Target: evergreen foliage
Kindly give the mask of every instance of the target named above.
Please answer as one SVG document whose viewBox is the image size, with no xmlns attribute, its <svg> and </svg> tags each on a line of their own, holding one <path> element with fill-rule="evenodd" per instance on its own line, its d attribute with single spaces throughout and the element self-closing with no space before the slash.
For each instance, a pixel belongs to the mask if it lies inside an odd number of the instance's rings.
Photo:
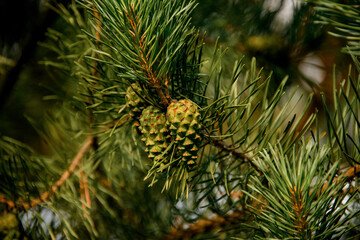
<svg viewBox="0 0 360 240">
<path fill-rule="evenodd" d="M 359 39 L 359 30 L 358 26 L 359 16 L 360 11 L 359 8 L 359 3 L 355 1 L 350 1 L 350 3 L 339 3 L 335 1 L 327 1 L 312 1 L 315 3 L 316 9 L 320 14 L 318 21 L 319 23 L 332 25 L 335 28 L 329 33 L 335 36 L 346 39 L 349 46 L 345 48 L 345 52 L 349 52 L 355 55 L 359 55 L 359 47 L 358 43 Z"/>
<path fill-rule="evenodd" d="M 268 1 L 254 1 L 247 7 L 240 8 L 243 14 L 225 22 L 234 25 L 251 14 L 261 19 L 252 27 L 244 23 L 239 25 L 242 40 L 247 41 L 245 55 L 236 53 L 230 41 L 230 51 L 222 50 L 221 40 L 212 41 L 213 32 L 205 36 L 191 24 L 196 1 L 164 0 L 79 0 L 68 5 L 58 5 L 50 7 L 60 15 L 66 30 L 48 29 L 46 40 L 40 45 L 55 53 L 56 58 L 41 61 L 59 80 L 45 99 L 56 101 L 55 108 L 47 114 L 43 124 L 38 124 L 35 119 L 29 119 L 49 148 L 50 154 L 37 153 L 25 144 L 6 136 L 0 137 L 0 210 L 0 238 L 7 239 L 343 239 L 357 236 L 360 230 L 358 225 L 359 209 L 358 177 L 360 170 L 360 119 L 360 85 L 359 40 L 358 5 L 328 1 L 313 1 L 302 3 L 295 9 L 293 22 L 286 28 L 274 29 L 272 24 L 282 7 L 284 0 L 274 12 L 261 12 Z M 347 69 L 347 78 L 337 86 L 336 72 L 340 71 L 334 67 L 332 96 L 322 95 L 322 102 L 317 107 L 325 113 L 323 117 L 313 109 L 313 95 L 299 96 L 299 88 L 292 90 L 289 86 L 294 79 L 294 66 L 279 68 L 280 62 L 269 62 L 278 53 L 307 53 L 316 48 L 312 43 L 323 38 L 324 28 L 333 25 L 331 35 L 346 39 L 349 46 L 344 49 L 351 57 L 354 66 Z M 309 29 L 318 29 L 301 40 L 294 37 L 301 29 L 301 18 L 310 22 Z M 280 34 L 287 36 L 286 44 L 278 44 Z M 252 56 L 259 53 L 260 63 Z M 288 69 L 290 77 L 281 74 Z M 213 2 L 202 9 L 208 11 Z M 6 72 L 9 64 L 0 70 Z M 333 98 L 333 104 L 329 104 L 328 98 Z M 262 43 L 257 45 L 260 35 Z M 237 0 L 230 3 L 237 6 Z"/>
</svg>

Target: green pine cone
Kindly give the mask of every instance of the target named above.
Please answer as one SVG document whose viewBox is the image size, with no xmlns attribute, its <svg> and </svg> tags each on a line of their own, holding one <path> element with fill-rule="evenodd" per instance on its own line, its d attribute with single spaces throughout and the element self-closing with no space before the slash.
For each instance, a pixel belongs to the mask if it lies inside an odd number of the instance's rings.
<svg viewBox="0 0 360 240">
<path fill-rule="evenodd" d="M 141 114 L 143 109 L 145 108 L 146 104 L 143 99 L 139 96 L 142 92 L 142 90 L 137 84 L 133 83 L 132 85 L 128 87 L 125 97 L 126 101 L 126 105 L 129 109 L 129 115 L 134 118 L 139 118 Z"/>
<path fill-rule="evenodd" d="M 199 134 L 201 126 L 199 122 L 200 120 L 200 114 L 197 105 L 191 101 L 186 99 L 183 99 L 178 101 L 174 101 L 168 106 L 167 113 L 167 123 L 171 132 L 171 135 L 175 137 L 175 142 L 178 143 L 178 149 L 183 161 L 186 161 L 190 165 L 194 165 L 197 158 L 197 154 L 201 138 Z"/>
<path fill-rule="evenodd" d="M 153 106 L 150 106 L 143 110 L 139 120 L 140 124 L 139 129 L 142 135 L 142 139 L 141 140 L 145 143 L 146 147 L 146 152 L 148 152 L 148 157 L 156 161 L 159 161 L 163 159 L 166 161 L 167 159 L 167 154 L 161 156 L 168 146 L 170 135 L 166 123 L 166 118 L 165 113 L 163 113 L 157 108 Z"/>
</svg>

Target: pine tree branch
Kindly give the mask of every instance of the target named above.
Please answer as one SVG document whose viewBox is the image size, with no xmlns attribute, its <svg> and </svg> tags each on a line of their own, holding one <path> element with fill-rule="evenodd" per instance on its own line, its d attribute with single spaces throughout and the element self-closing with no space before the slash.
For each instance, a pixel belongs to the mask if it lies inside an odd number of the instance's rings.
<svg viewBox="0 0 360 240">
<path fill-rule="evenodd" d="M 86 210 L 87 206 L 85 205 L 85 201 L 89 208 L 91 207 L 91 201 L 89 189 L 88 185 L 88 181 L 86 173 L 83 171 L 81 171 L 80 174 L 80 178 L 79 183 L 81 199 L 83 201 L 82 206 L 83 210 Z M 88 217 L 85 211 L 83 215 L 86 220 Z M 79 167 L 82 168 L 82 164 L 81 163 Z"/>
<path fill-rule="evenodd" d="M 358 164 L 353 167 L 352 167 L 346 171 L 342 177 L 335 178 L 333 181 L 336 182 L 340 182 L 344 180 L 345 178 L 347 182 L 348 182 L 352 181 L 354 178 L 360 175 L 360 164 Z M 322 188 L 322 192 L 327 188 L 328 184 L 329 183 L 325 183 Z"/>
<path fill-rule="evenodd" d="M 254 160 L 248 156 L 248 155 L 238 151 L 238 150 L 233 149 L 233 146 L 224 142 L 224 141 L 214 138 L 209 138 L 208 140 L 212 142 L 214 145 L 215 146 L 222 149 L 223 150 L 228 152 L 235 157 L 244 160 L 244 162 L 248 162 L 257 172 L 260 172 L 259 168 L 254 164 Z"/>
<path fill-rule="evenodd" d="M 226 216 L 221 216 L 217 215 L 209 219 L 201 219 L 192 224 L 184 224 L 178 227 L 173 227 L 170 233 L 167 234 L 160 239 L 164 240 L 191 239 L 201 234 L 207 233 L 211 231 L 215 231 L 231 225 L 237 224 L 248 218 L 250 215 L 250 213 L 236 211 L 231 213 Z"/>
<path fill-rule="evenodd" d="M 100 33 L 101 31 L 101 24 L 100 20 L 99 20 L 97 21 L 96 22 L 96 39 L 99 40 L 101 39 Z M 100 19 L 100 15 L 96 10 L 94 7 L 92 7 L 93 9 L 94 16 L 98 19 Z"/>
<path fill-rule="evenodd" d="M 345 176 L 343 177 L 347 178 L 348 181 L 350 181 L 354 179 L 354 178 L 360 174 L 360 164 L 358 164 L 353 167 L 349 169 L 345 172 Z"/>
<path fill-rule="evenodd" d="M 82 170 L 80 173 L 79 187 L 80 187 L 81 200 L 83 201 L 82 206 L 83 210 L 86 210 L 86 206 L 84 202 L 86 202 L 89 207 L 91 207 L 91 201 L 89 189 L 88 185 L 88 181 L 86 173 Z M 101 23 L 100 21 L 96 21 L 96 29 L 95 31 L 97 40 L 101 40 L 100 32 L 101 30 Z M 99 63 L 95 61 L 91 70 L 91 74 L 96 78 L 99 74 L 96 68 Z M 88 111 L 90 127 L 91 127 L 94 121 L 93 117 L 93 113 L 90 111 Z M 97 144 L 97 138 L 98 137 L 94 136 L 92 146 L 95 151 L 96 151 L 98 147 Z M 97 9 L 93 8 L 93 12 L 96 18 L 100 20 L 100 16 L 99 13 L 95 10 Z M 89 97 L 88 99 L 90 105 L 94 104 L 93 98 Z M 83 215 L 86 220 L 88 218 L 87 213 L 86 215 L 85 211 Z M 90 92 L 91 96 L 93 96 L 93 92 L 89 87 L 88 90 Z M 97 58 L 99 54 L 95 53 L 95 57 Z M 82 164 L 80 162 L 80 168 L 82 168 Z M 99 45 L 99 41 L 97 41 L 96 44 Z"/>
<path fill-rule="evenodd" d="M 295 221 L 297 225 L 296 233 L 300 235 L 301 236 L 305 236 L 305 234 L 307 227 L 307 219 L 304 213 L 304 204 L 303 200 L 302 193 L 301 191 L 297 191 L 296 187 L 294 185 L 293 189 L 290 189 L 291 194 L 291 198 L 293 205 L 293 209 L 295 213 Z"/>
<path fill-rule="evenodd" d="M 39 198 L 34 199 L 29 202 L 25 202 L 21 197 L 16 204 L 14 201 L 8 200 L 2 194 L 0 197 L 0 203 L 6 204 L 7 205 L 9 210 L 11 209 L 18 208 L 26 210 L 36 206 L 42 202 L 45 202 L 51 195 L 57 191 L 72 174 L 75 170 L 76 168 L 79 164 L 84 155 L 89 149 L 92 146 L 94 138 L 92 136 L 88 138 L 88 139 L 83 145 L 79 151 L 74 158 L 68 169 L 67 169 L 49 190 L 41 194 Z"/>
<path fill-rule="evenodd" d="M 153 65 L 148 62 L 148 57 L 145 53 L 145 47 L 144 38 L 146 37 L 144 33 L 141 35 L 138 29 L 139 22 L 137 20 L 137 16 L 134 16 L 134 10 L 130 8 L 131 12 L 130 15 L 125 9 L 126 15 L 130 24 L 130 30 L 129 30 L 133 38 L 133 41 L 138 45 L 135 47 L 139 48 L 139 52 L 140 54 L 139 58 L 142 68 L 142 70 L 146 73 L 146 77 L 150 80 L 150 85 L 154 87 L 157 93 L 160 98 L 163 105 L 167 106 L 171 103 L 171 98 L 169 94 L 168 85 L 168 81 L 167 77 L 166 80 L 165 84 L 167 96 L 164 95 L 160 81 L 161 80 L 156 77 L 157 73 L 153 71 L 152 66 Z"/>
</svg>

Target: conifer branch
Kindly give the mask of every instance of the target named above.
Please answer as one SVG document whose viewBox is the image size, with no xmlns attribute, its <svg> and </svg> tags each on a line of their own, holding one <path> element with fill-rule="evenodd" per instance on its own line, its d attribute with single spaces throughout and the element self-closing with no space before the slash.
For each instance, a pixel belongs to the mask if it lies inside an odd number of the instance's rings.
<svg viewBox="0 0 360 240">
<path fill-rule="evenodd" d="M 333 181 L 338 183 L 344 180 L 346 180 L 348 182 L 352 181 L 353 179 L 359 175 L 360 175 L 360 164 L 357 164 L 349 169 L 344 173 L 342 177 L 335 178 Z M 329 183 L 325 183 L 322 188 L 322 192 L 327 188 L 328 184 Z"/>
<path fill-rule="evenodd" d="M 79 183 L 81 200 L 83 201 L 82 206 L 83 210 L 86 210 L 87 206 L 86 207 L 85 202 L 90 208 L 91 206 L 91 201 L 89 189 L 88 185 L 88 181 L 86 173 L 83 171 L 81 171 L 80 174 L 80 178 Z M 83 215 L 85 219 L 88 217 L 85 211 Z M 80 164 L 80 168 L 82 168 L 82 164 Z"/>
<path fill-rule="evenodd" d="M 101 39 L 100 33 L 101 31 L 101 27 L 100 16 L 99 14 L 93 6 L 93 10 L 94 10 L 93 12 L 97 20 L 98 18 L 98 21 L 96 21 L 96 39 L 99 40 Z"/>
<path fill-rule="evenodd" d="M 89 207 L 91 207 L 91 201 L 89 189 L 88 185 L 88 181 L 86 173 L 82 170 L 80 173 L 80 178 L 79 183 L 81 199 L 83 201 L 82 206 L 83 209 L 86 210 L 86 206 L 84 202 L 86 202 Z M 96 21 L 96 28 L 95 32 L 97 41 L 96 44 L 98 44 L 101 39 L 100 33 L 101 29 L 101 23 L 100 20 Z M 91 70 L 91 74 L 95 77 L 99 76 L 98 70 L 97 72 L 96 68 L 99 62 L 95 61 Z M 95 151 L 97 150 L 97 138 L 98 137 L 94 136 L 92 146 Z M 93 119 L 93 115 L 91 111 L 88 111 L 90 127 L 94 121 Z M 100 19 L 100 15 L 99 14 L 93 6 L 93 12 L 96 18 Z M 93 98 L 89 97 L 88 100 L 90 105 L 94 104 Z M 93 92 L 89 87 L 88 90 L 93 97 Z M 87 216 L 87 215 L 84 211 L 84 217 L 86 220 Z M 99 57 L 97 53 L 95 53 L 95 57 Z M 82 164 L 80 162 L 80 168 L 82 168 Z"/>
<path fill-rule="evenodd" d="M 92 136 L 88 138 L 88 139 L 83 145 L 78 152 L 72 161 L 72 162 L 69 167 L 61 176 L 49 190 L 41 194 L 38 198 L 34 199 L 29 202 L 25 202 L 22 198 L 19 198 L 17 204 L 13 201 L 9 200 L 6 199 L 4 195 L 0 196 L 0 203 L 6 204 L 7 205 L 9 210 L 11 209 L 18 208 L 27 210 L 36 206 L 42 202 L 43 202 L 47 201 L 50 196 L 57 191 L 72 174 L 80 163 L 80 162 L 84 155 L 89 149 L 92 146 L 94 138 Z"/>
<path fill-rule="evenodd" d="M 243 211 L 241 212 L 237 211 L 229 214 L 225 216 L 221 216 L 217 215 L 209 219 L 200 219 L 192 224 L 181 225 L 177 227 L 173 227 L 170 233 L 167 234 L 161 239 L 164 240 L 191 239 L 201 234 L 207 233 L 210 231 L 215 231 L 223 228 L 230 225 L 233 226 L 238 223 L 247 218 L 250 214 Z"/>
<path fill-rule="evenodd" d="M 215 146 L 222 149 L 223 150 L 228 152 L 235 157 L 244 160 L 244 162 L 248 162 L 257 172 L 260 172 L 259 168 L 258 168 L 254 162 L 255 161 L 246 154 L 238 151 L 238 150 L 235 149 L 234 150 L 232 145 L 228 144 L 221 140 L 214 138 L 210 138 L 209 141 L 211 141 L 214 145 Z"/>
<path fill-rule="evenodd" d="M 306 215 L 303 214 L 304 206 L 303 200 L 302 199 L 302 195 L 301 191 L 297 191 L 296 186 L 294 186 L 293 189 L 290 189 L 291 197 L 291 199 L 293 203 L 293 209 L 295 213 L 295 221 L 297 225 L 296 233 L 302 236 L 306 230 L 307 226 L 307 222 Z"/>
<path fill-rule="evenodd" d="M 349 169 L 345 172 L 344 177 L 349 181 L 353 180 L 354 178 L 360 174 L 360 164 L 358 164 L 353 167 Z"/>
<path fill-rule="evenodd" d="M 135 42 L 139 45 L 135 46 L 139 49 L 140 56 L 138 56 L 143 70 L 146 74 L 147 79 L 148 78 L 150 82 L 150 86 L 154 87 L 157 93 L 161 100 L 163 105 L 167 106 L 171 103 L 171 99 L 168 88 L 168 79 L 166 78 L 165 86 L 166 88 L 166 96 L 164 95 L 160 81 L 156 76 L 158 75 L 153 71 L 152 66 L 154 64 L 150 64 L 148 60 L 148 55 L 145 54 L 145 45 L 144 40 L 146 36 L 140 33 L 138 29 L 139 21 L 137 21 L 137 16 L 134 15 L 134 10 L 130 8 L 131 13 L 125 10 L 126 16 L 130 24 L 130 32 L 132 36 L 134 42 Z"/>
</svg>

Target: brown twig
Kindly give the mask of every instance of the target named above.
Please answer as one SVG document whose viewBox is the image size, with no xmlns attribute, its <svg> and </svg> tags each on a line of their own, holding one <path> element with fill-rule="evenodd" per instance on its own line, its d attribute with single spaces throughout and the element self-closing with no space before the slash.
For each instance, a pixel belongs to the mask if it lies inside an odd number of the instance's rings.
<svg viewBox="0 0 360 240">
<path fill-rule="evenodd" d="M 74 158 L 68 169 L 67 169 L 49 190 L 41 194 L 38 198 L 34 199 L 29 202 L 26 202 L 21 198 L 18 199 L 17 203 L 13 202 L 15 201 L 7 200 L 4 196 L 0 196 L 0 203 L 6 204 L 8 207 L 8 209 L 19 208 L 27 210 L 30 208 L 34 207 L 42 202 L 44 202 L 54 193 L 58 190 L 71 175 L 79 164 L 84 155 L 88 150 L 91 146 L 93 142 L 93 137 L 89 137 L 88 139 L 81 148 Z"/>
<path fill-rule="evenodd" d="M 342 177 L 335 178 L 333 181 L 334 182 L 341 182 L 341 181 L 346 179 L 347 182 L 349 182 L 353 180 L 356 176 L 360 175 L 360 164 L 358 164 L 353 167 L 352 167 L 345 172 Z M 323 193 L 328 185 L 328 183 L 325 183 L 322 187 L 322 191 Z"/>
<path fill-rule="evenodd" d="M 96 23 L 96 29 L 97 27 L 96 34 L 96 39 L 100 40 L 101 38 L 100 34 L 101 30 L 100 14 L 96 11 L 95 7 L 93 7 L 94 12 L 93 10 L 93 12 L 97 20 Z"/>
<path fill-rule="evenodd" d="M 293 189 L 290 189 L 292 204 L 293 204 L 293 208 L 295 215 L 295 220 L 297 227 L 296 232 L 299 234 L 303 235 L 307 226 L 307 219 L 305 215 L 303 213 L 304 204 L 303 201 L 302 192 L 297 190 L 295 186 L 294 185 Z"/>
<path fill-rule="evenodd" d="M 81 171 L 80 174 L 79 182 L 80 194 L 82 202 L 82 207 L 85 211 L 87 207 L 84 202 L 90 207 L 91 207 L 91 201 L 89 189 L 88 185 L 88 181 L 86 173 L 83 171 Z M 100 34 L 101 28 L 100 16 L 98 12 L 96 10 L 94 6 L 93 8 L 93 13 L 97 20 L 96 21 L 96 28 L 95 32 L 97 41 L 98 40 L 102 39 L 101 38 Z M 91 71 L 91 76 L 92 74 L 96 78 L 99 74 L 96 68 L 99 62 L 95 61 L 94 61 Z M 94 123 L 93 117 L 91 111 L 88 111 L 89 120 L 90 126 Z M 95 151 L 97 149 L 96 138 L 95 136 L 93 142 L 94 142 L 93 147 Z M 89 97 L 88 100 L 90 105 L 94 104 L 93 98 Z M 92 89 L 88 88 L 88 90 L 91 96 L 93 96 L 93 92 Z M 89 216 L 85 213 L 83 215 L 85 219 Z M 95 53 L 95 58 L 97 58 L 99 54 Z M 80 162 L 80 168 L 82 168 L 82 164 Z M 96 42 L 97 45 L 99 45 L 99 41 Z"/>
<path fill-rule="evenodd" d="M 80 178 L 79 183 L 80 195 L 82 203 L 82 206 L 83 210 L 86 210 L 85 200 L 84 185 L 83 177 L 84 177 L 83 171 L 81 172 L 80 173 Z M 87 216 L 87 215 L 84 213 L 83 215 L 86 220 Z"/>
<path fill-rule="evenodd" d="M 88 205 L 89 208 L 90 206 L 91 208 L 91 201 L 90 194 L 88 186 L 88 181 L 86 173 L 83 171 L 81 171 L 80 174 L 80 178 L 79 182 L 80 192 L 82 203 L 82 207 L 85 211 Z M 83 215 L 86 220 L 88 216 L 86 213 L 83 214 Z M 79 167 L 82 168 L 82 165 L 81 162 Z M 87 206 L 85 204 L 86 201 Z"/>
<path fill-rule="evenodd" d="M 95 31 L 96 39 L 99 40 L 101 39 L 100 33 L 101 29 L 100 15 L 99 14 L 96 10 L 94 6 L 93 8 L 94 12 L 93 10 L 94 16 L 95 16 L 97 20 L 96 21 L 96 29 Z M 97 65 L 97 62 L 95 61 L 93 66 L 91 70 L 91 74 L 94 76 L 98 76 L 98 73 L 96 69 Z M 95 59 L 98 55 L 97 52 L 96 54 L 95 52 Z M 96 44 L 99 45 L 99 41 L 97 41 Z"/>
<path fill-rule="evenodd" d="M 221 216 L 217 215 L 209 219 L 201 219 L 191 224 L 182 225 L 177 227 L 175 225 L 170 232 L 162 237 L 162 240 L 177 240 L 191 239 L 196 236 L 200 234 L 206 233 L 213 230 L 217 230 L 223 228 L 227 226 L 232 225 L 239 223 L 243 220 L 248 218 L 251 215 L 245 212 L 240 212 L 236 211 L 229 214 L 225 216 Z"/>
<path fill-rule="evenodd" d="M 209 138 L 208 140 L 212 142 L 216 147 L 220 148 L 235 157 L 244 160 L 244 162 L 248 162 L 257 172 L 261 172 L 255 164 L 253 159 L 248 156 L 248 155 L 237 150 L 233 149 L 233 146 L 224 142 L 224 141 L 214 138 Z"/>
<path fill-rule="evenodd" d="M 360 174 L 360 165 L 358 164 L 353 167 L 349 169 L 345 172 L 344 177 L 347 178 L 348 181 L 350 181 L 358 175 Z"/>
<path fill-rule="evenodd" d="M 148 59 L 148 55 L 145 54 L 145 44 L 144 42 L 145 34 L 141 35 L 139 32 L 138 27 L 139 23 L 137 20 L 137 16 L 134 16 L 133 11 L 134 13 L 133 9 L 130 9 L 130 15 L 127 11 L 126 13 L 126 17 L 127 17 L 130 24 L 129 32 L 132 36 L 134 42 L 137 42 L 139 50 L 140 55 L 139 58 L 142 68 L 142 70 L 146 73 L 146 77 L 149 79 L 150 83 L 155 89 L 162 102 L 165 106 L 169 105 L 171 101 L 171 99 L 170 95 L 168 91 L 168 79 L 166 78 L 165 77 L 166 97 L 164 93 L 163 94 L 162 86 L 159 79 L 155 76 L 157 76 L 156 72 L 154 72 L 152 68 L 152 64 L 149 63 Z"/>
</svg>

